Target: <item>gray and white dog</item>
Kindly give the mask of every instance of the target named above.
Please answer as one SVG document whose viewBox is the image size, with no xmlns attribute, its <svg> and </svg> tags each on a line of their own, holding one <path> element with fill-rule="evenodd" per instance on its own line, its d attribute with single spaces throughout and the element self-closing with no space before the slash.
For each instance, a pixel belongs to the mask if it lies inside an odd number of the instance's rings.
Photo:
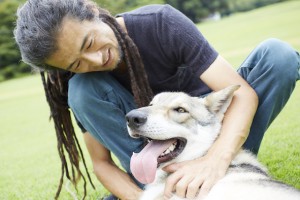
<svg viewBox="0 0 300 200">
<path fill-rule="evenodd" d="M 126 115 L 128 123 L 128 129 L 131 137 L 144 137 L 150 140 L 149 144 L 138 154 L 134 153 L 131 159 L 131 169 L 133 174 L 140 182 L 148 184 L 140 200 L 158 200 L 163 199 L 163 193 L 166 179 L 168 174 L 160 168 L 172 163 L 195 159 L 205 155 L 208 150 L 218 136 L 221 126 L 224 114 L 231 102 L 235 91 L 240 86 L 231 86 L 220 91 L 212 93 L 204 98 L 191 97 L 184 93 L 176 92 L 167 92 L 156 95 L 149 106 L 133 110 Z M 300 200 L 300 191 L 283 183 L 273 180 L 267 173 L 267 171 L 250 152 L 241 149 L 232 162 L 224 178 L 217 182 L 211 190 L 205 200 L 264 200 L 268 199 L 277 200 Z M 172 200 L 182 199 L 174 195 Z"/>
</svg>

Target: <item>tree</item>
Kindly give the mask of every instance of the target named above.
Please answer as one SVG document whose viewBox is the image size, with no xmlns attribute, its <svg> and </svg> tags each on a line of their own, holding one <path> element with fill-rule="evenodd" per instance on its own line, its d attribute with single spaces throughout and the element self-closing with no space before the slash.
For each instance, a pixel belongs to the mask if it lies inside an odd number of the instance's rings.
<svg viewBox="0 0 300 200">
<path fill-rule="evenodd" d="M 27 73 L 30 71 L 30 67 L 20 61 L 21 57 L 13 36 L 14 25 L 16 18 L 16 11 L 21 1 L 13 0 L 2 0 L 0 3 L 0 36 L 1 34 L 0 41 L 0 81 L 12 78 L 18 75 L 23 73 Z"/>
<path fill-rule="evenodd" d="M 108 10 L 113 14 L 121 13 L 127 11 L 131 10 L 144 5 L 153 4 L 163 4 L 164 2 L 164 0 L 113 0 L 115 1 L 109 0 L 96 0 L 94 1 L 98 3 L 98 5 Z"/>
<path fill-rule="evenodd" d="M 222 13 L 226 11 L 228 7 L 228 0 L 165 0 L 165 2 L 171 5 L 176 8 L 182 12 L 192 20 L 192 21 L 197 22 L 213 13 L 217 12 L 221 12 Z"/>
<path fill-rule="evenodd" d="M 229 8 L 229 13 L 240 12 L 247 11 L 260 7 L 271 4 L 276 3 L 283 1 L 284 0 L 228 0 Z"/>
<path fill-rule="evenodd" d="M 224 15 L 228 15 L 232 13 L 239 12 L 248 11 L 256 8 L 274 3 L 280 2 L 285 0 L 165 0 L 165 2 L 171 5 L 179 10 L 189 17 L 192 21 L 197 22 L 206 17 L 217 12 L 224 16 Z"/>
</svg>

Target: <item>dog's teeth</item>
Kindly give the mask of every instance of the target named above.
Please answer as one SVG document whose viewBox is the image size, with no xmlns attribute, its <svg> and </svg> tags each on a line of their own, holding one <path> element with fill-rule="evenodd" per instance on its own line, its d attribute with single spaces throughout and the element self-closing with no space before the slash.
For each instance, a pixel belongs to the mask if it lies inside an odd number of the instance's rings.
<svg viewBox="0 0 300 200">
<path fill-rule="evenodd" d="M 166 153 L 164 152 L 158 157 L 162 157 L 166 155 Z"/>
<path fill-rule="evenodd" d="M 171 151 L 173 151 L 175 149 L 175 145 L 174 144 L 170 146 L 169 149 Z"/>
<path fill-rule="evenodd" d="M 178 143 L 174 142 L 171 146 L 160 155 L 161 157 L 165 156 L 165 155 L 170 153 L 170 152 L 174 151 L 175 147 L 176 149 L 176 144 Z"/>
</svg>

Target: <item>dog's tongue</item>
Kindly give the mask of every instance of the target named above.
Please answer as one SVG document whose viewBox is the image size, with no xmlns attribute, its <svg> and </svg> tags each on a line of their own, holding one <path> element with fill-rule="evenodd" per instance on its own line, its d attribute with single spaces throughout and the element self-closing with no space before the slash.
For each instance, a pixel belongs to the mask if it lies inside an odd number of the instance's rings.
<svg viewBox="0 0 300 200">
<path fill-rule="evenodd" d="M 131 171 L 135 178 L 139 181 L 144 184 L 147 184 L 153 182 L 155 177 L 157 167 L 158 163 L 157 158 L 158 160 L 159 155 L 163 153 L 166 149 L 168 149 L 175 140 L 176 139 L 172 139 L 170 140 L 162 141 L 154 140 L 150 141 L 144 148 L 140 153 L 133 153 L 130 164 Z"/>
</svg>

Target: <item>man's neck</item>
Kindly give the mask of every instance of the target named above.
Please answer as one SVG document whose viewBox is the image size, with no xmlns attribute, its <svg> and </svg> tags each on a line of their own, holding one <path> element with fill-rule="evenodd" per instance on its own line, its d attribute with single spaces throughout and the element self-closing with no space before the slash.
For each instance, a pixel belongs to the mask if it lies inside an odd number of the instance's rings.
<svg viewBox="0 0 300 200">
<path fill-rule="evenodd" d="M 113 71 L 114 73 L 122 75 L 122 74 L 126 74 L 128 70 L 127 71 L 127 66 L 124 60 L 123 59 Z"/>
</svg>

